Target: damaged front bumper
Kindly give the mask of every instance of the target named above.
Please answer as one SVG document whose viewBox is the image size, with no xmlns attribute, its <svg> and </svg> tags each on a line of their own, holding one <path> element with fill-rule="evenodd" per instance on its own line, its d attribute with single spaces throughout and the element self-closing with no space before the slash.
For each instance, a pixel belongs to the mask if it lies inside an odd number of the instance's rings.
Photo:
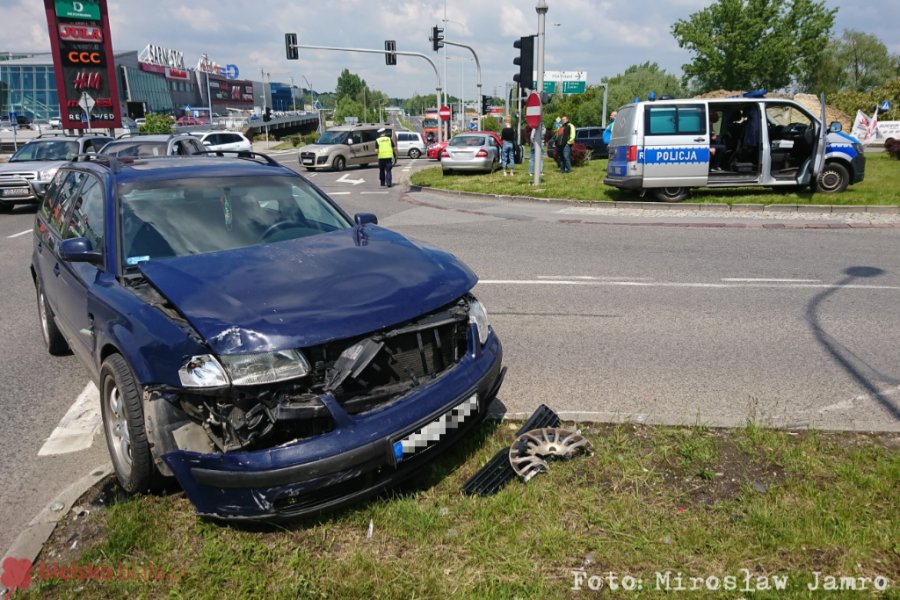
<svg viewBox="0 0 900 600">
<path fill-rule="evenodd" d="M 386 407 L 356 415 L 348 414 L 331 394 L 320 396 L 334 420 L 335 428 L 326 433 L 267 449 L 221 453 L 205 453 L 180 450 L 167 453 L 162 458 L 173 473 L 200 514 L 223 519 L 268 519 L 291 518 L 332 509 L 360 500 L 411 476 L 450 447 L 484 418 L 488 405 L 497 394 L 505 373 L 502 367 L 502 347 L 496 335 L 492 332 L 482 348 L 473 332 L 469 337 L 469 350 L 460 362 L 432 381 L 417 387 Z"/>
</svg>

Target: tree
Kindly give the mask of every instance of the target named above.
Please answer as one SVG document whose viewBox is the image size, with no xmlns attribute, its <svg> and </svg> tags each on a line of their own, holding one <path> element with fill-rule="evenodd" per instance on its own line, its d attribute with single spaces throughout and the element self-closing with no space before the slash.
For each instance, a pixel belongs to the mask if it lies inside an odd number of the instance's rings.
<svg viewBox="0 0 900 600">
<path fill-rule="evenodd" d="M 351 73 L 345 67 L 339 76 L 335 90 L 336 100 L 339 103 L 341 99 L 348 97 L 352 99 L 360 99 L 363 90 L 366 86 L 365 82 L 357 75 Z"/>
<path fill-rule="evenodd" d="M 699 91 L 718 89 L 740 90 L 755 89 L 778 89 L 805 78 L 818 63 L 827 45 L 837 9 L 827 9 L 823 3 L 812 0 L 719 0 L 706 8 L 693 14 L 686 20 L 679 20 L 672 27 L 672 33 L 681 48 L 685 48 L 694 54 L 693 62 L 683 66 L 685 84 L 690 84 Z"/>
<path fill-rule="evenodd" d="M 874 35 L 852 30 L 845 30 L 840 38 L 830 39 L 827 51 L 822 54 L 816 67 L 808 75 L 803 82 L 803 88 L 812 93 L 824 92 L 830 94 L 840 90 L 867 91 L 898 75 L 897 57 L 893 57 L 889 54 L 886 46 Z"/>
<path fill-rule="evenodd" d="M 150 113 L 145 116 L 145 123 L 139 126 L 138 131 L 141 134 L 167 134 L 172 132 L 173 120 L 167 115 L 163 115 Z"/>
</svg>

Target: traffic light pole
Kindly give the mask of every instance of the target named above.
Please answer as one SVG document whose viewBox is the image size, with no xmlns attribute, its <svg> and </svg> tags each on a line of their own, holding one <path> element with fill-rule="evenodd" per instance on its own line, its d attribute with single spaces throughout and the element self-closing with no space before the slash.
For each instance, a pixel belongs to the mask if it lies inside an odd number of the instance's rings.
<svg viewBox="0 0 900 600">
<path fill-rule="evenodd" d="M 545 0 L 537 0 L 536 11 L 538 15 L 538 25 L 537 80 L 536 85 L 538 93 L 543 92 L 544 78 L 545 27 L 545 16 L 549 9 Z M 538 186 L 541 182 L 541 176 L 543 165 L 543 154 L 544 132 L 543 115 L 537 129 L 536 140 L 534 172 L 534 176 L 533 185 Z"/>
<path fill-rule="evenodd" d="M 478 57 L 474 49 L 470 46 L 459 43 L 452 42 L 445 40 L 442 40 L 444 44 L 468 49 L 472 54 L 475 60 L 477 77 L 476 82 L 477 91 L 476 96 L 477 100 L 476 105 L 478 105 L 481 100 L 482 94 L 482 76 L 480 64 Z M 476 110 L 478 110 L 477 127 L 478 131 L 482 129 L 482 123 L 483 111 L 480 106 L 476 106 Z"/>
<path fill-rule="evenodd" d="M 338 47 L 333 47 L 302 44 L 291 44 L 287 44 L 288 49 L 295 48 L 336 51 L 379 54 L 384 55 L 385 49 L 369 49 Z M 429 57 L 424 54 L 415 52 L 402 51 L 396 50 L 393 54 L 405 56 L 410 56 L 419 57 L 427 61 L 432 67 L 435 73 L 437 83 L 436 90 L 437 106 L 441 107 L 441 100 L 442 82 L 441 77 L 436 65 Z M 443 127 L 439 127 L 439 137 L 438 142 L 443 141 Z"/>
</svg>

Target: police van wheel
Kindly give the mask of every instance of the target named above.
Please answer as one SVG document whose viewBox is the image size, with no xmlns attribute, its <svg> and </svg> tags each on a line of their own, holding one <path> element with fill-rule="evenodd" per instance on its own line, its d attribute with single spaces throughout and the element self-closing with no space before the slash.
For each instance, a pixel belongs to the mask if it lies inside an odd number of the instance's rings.
<svg viewBox="0 0 900 600">
<path fill-rule="evenodd" d="M 666 202 L 680 202 L 688 196 L 688 188 L 680 187 L 668 187 L 664 188 L 660 188 L 654 191 L 655 196 L 659 201 Z"/>
<path fill-rule="evenodd" d="M 827 163 L 824 167 L 815 184 L 815 190 L 824 193 L 838 193 L 844 191 L 847 187 L 849 183 L 849 174 L 846 168 L 842 165 L 838 163 Z"/>
</svg>

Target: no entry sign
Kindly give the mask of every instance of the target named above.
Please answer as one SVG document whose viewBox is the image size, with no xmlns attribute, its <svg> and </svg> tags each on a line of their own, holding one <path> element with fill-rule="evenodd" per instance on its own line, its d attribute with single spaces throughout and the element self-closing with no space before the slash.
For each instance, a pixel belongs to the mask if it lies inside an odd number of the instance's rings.
<svg viewBox="0 0 900 600">
<path fill-rule="evenodd" d="M 529 127 L 535 128 L 540 124 L 542 115 L 542 104 L 539 95 L 533 91 L 527 98 L 525 108 L 525 120 Z"/>
<path fill-rule="evenodd" d="M 441 120 L 445 121 L 449 121 L 451 116 L 451 110 L 449 106 L 442 106 L 439 110 L 439 116 Z"/>
</svg>

